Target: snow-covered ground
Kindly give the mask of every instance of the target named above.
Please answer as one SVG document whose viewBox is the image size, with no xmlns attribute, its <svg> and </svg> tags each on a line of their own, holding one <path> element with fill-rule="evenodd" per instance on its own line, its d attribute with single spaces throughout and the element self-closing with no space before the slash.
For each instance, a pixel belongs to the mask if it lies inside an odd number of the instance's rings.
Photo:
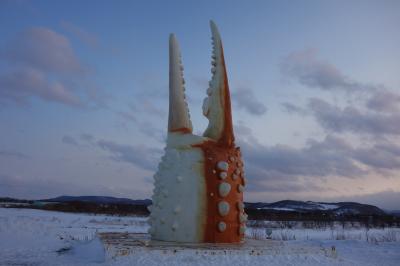
<svg viewBox="0 0 400 266">
<path fill-rule="evenodd" d="M 400 265 L 400 229 L 396 228 L 376 229 L 334 227 L 321 229 L 307 229 L 296 227 L 292 229 L 285 229 L 273 228 L 270 236 L 271 240 L 266 240 L 268 230 L 264 228 L 249 228 L 246 233 L 248 239 L 247 244 L 239 248 L 221 248 L 203 247 L 199 248 L 187 247 L 151 248 L 143 246 L 125 253 L 121 256 L 116 256 L 109 247 L 104 245 L 100 236 L 106 233 L 146 233 L 148 228 L 147 218 L 139 217 L 121 217 L 102 215 L 91 215 L 44 211 L 27 209 L 10 209 L 0 208 L 0 265 L 182 265 L 344 265 Z"/>
</svg>

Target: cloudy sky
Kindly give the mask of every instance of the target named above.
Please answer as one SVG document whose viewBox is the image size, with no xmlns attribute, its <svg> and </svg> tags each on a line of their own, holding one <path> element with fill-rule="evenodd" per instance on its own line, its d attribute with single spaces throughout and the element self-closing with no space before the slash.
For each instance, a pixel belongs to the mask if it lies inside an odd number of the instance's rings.
<svg viewBox="0 0 400 266">
<path fill-rule="evenodd" d="M 208 122 L 202 115 L 201 104 L 206 92 L 210 71 L 211 44 L 208 19 L 213 19 L 219 27 L 223 40 L 233 102 L 233 112 L 236 138 L 243 151 L 248 181 L 246 200 L 268 202 L 286 199 L 335 201 L 351 200 L 374 204 L 386 209 L 400 209 L 400 1 L 390 1 L 124 1 L 4 1 L 0 2 L 0 195 L 27 198 L 43 198 L 61 195 L 105 195 L 134 198 L 150 198 L 152 187 L 152 177 L 162 154 L 166 134 L 168 101 L 168 36 L 172 31 L 176 34 L 181 46 L 191 114 L 196 133 L 201 135 Z"/>
</svg>

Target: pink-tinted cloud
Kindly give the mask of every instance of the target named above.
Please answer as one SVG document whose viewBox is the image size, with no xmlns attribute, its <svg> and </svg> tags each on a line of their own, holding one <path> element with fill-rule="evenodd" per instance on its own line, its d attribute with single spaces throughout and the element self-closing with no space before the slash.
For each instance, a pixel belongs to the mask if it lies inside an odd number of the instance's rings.
<svg viewBox="0 0 400 266">
<path fill-rule="evenodd" d="M 394 113 L 398 113 L 400 109 L 400 95 L 391 91 L 385 90 L 379 90 L 381 91 L 376 91 L 370 98 L 367 103 L 367 107 L 373 110 L 381 112 Z"/>
<path fill-rule="evenodd" d="M 11 102 L 26 104 L 30 102 L 31 98 L 39 98 L 45 101 L 56 102 L 71 106 L 90 106 L 102 107 L 106 106 L 106 97 L 100 88 L 88 78 L 88 69 L 79 59 L 72 47 L 69 39 L 65 36 L 50 29 L 39 27 L 35 27 L 22 31 L 6 44 L 4 49 L 0 51 L 0 61 L 2 60 L 6 63 L 4 68 L 0 72 L 0 103 Z"/>
<path fill-rule="evenodd" d="M 25 104 L 29 103 L 29 99 L 34 96 L 47 101 L 53 101 L 72 106 L 81 106 L 81 101 L 78 96 L 74 94 L 71 90 L 67 88 L 61 83 L 57 81 L 49 81 L 43 72 L 30 68 L 21 68 L 16 70 L 8 72 L 9 73 L 0 74 L 0 100 L 6 101 L 6 100 L 15 102 L 21 104 Z"/>
<path fill-rule="evenodd" d="M 281 72 L 286 76 L 297 81 L 306 86 L 323 90 L 340 90 L 350 92 L 376 89 L 376 87 L 371 85 L 358 82 L 353 80 L 343 73 L 334 65 L 329 62 L 323 60 L 318 57 L 317 49 L 307 49 L 293 52 L 284 58 L 284 59 L 281 63 Z"/>
<path fill-rule="evenodd" d="M 22 64 L 48 72 L 55 73 L 64 73 L 81 74 L 87 71 L 85 69 L 81 64 L 73 49 L 68 39 L 64 36 L 50 29 L 38 27 L 28 29 L 18 34 L 16 38 L 8 44 L 5 54 L 5 58 L 11 63 Z"/>
</svg>

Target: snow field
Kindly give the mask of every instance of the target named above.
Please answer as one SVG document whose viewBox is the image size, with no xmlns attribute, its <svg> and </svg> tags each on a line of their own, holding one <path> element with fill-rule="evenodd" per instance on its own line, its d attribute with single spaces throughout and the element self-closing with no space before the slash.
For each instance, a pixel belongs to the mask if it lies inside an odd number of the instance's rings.
<svg viewBox="0 0 400 266">
<path fill-rule="evenodd" d="M 139 247 L 118 256 L 112 256 L 105 248 L 99 233 L 146 233 L 149 228 L 146 217 L 125 217 L 68 213 L 25 209 L 8 209 L 0 208 L 0 265 L 127 265 L 216 265 L 220 266 L 231 265 L 377 265 L 400 265 L 400 228 L 366 229 L 360 225 L 350 226 L 337 223 L 332 226 L 314 228 L 303 228 L 304 224 L 296 223 L 290 224 L 290 228 L 281 228 L 283 223 L 267 221 L 261 223 L 249 221 L 249 227 L 246 233 L 248 246 L 231 249 L 208 247 L 198 248 L 183 246 L 179 247 L 159 248 Z M 256 247 L 251 247 L 252 243 L 257 243 Z M 265 240 L 268 236 L 273 240 Z M 267 235 L 271 228 L 271 234 Z"/>
</svg>

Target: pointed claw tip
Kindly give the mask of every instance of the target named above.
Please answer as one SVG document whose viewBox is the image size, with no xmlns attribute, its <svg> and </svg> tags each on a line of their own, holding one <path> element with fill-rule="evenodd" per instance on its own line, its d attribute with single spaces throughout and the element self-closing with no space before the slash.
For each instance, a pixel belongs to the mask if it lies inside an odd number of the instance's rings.
<svg viewBox="0 0 400 266">
<path fill-rule="evenodd" d="M 213 20 L 210 20 L 210 26 L 213 36 L 215 35 L 219 36 L 219 32 L 217 26 Z"/>
<path fill-rule="evenodd" d="M 176 42 L 177 41 L 176 36 L 174 33 L 170 33 L 169 38 L 169 40 L 172 44 L 172 42 Z"/>
<path fill-rule="evenodd" d="M 171 33 L 169 37 L 169 41 L 170 53 L 171 53 L 179 57 L 180 55 L 180 49 L 178 41 L 175 34 L 173 33 Z"/>
<path fill-rule="evenodd" d="M 175 132 L 177 131 L 185 133 L 192 133 L 192 125 L 190 119 L 189 111 L 186 100 L 185 93 L 184 81 L 183 76 L 183 68 L 180 54 L 180 50 L 178 42 L 175 34 L 171 33 L 169 36 L 169 102 L 169 113 L 168 128 L 169 132 Z"/>
<path fill-rule="evenodd" d="M 212 27 L 216 27 L 216 25 L 214 21 L 212 20 L 210 20 L 210 26 Z"/>
</svg>

